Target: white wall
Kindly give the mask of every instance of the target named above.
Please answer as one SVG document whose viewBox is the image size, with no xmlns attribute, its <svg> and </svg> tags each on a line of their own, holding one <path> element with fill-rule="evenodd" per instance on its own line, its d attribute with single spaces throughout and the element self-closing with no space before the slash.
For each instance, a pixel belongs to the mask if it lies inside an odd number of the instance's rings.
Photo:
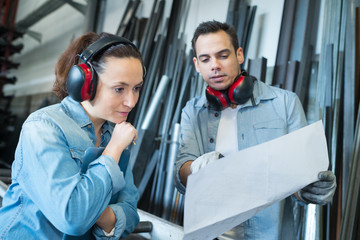
<svg viewBox="0 0 360 240">
<path fill-rule="evenodd" d="M 9 76 L 16 76 L 18 80 L 15 85 L 5 85 L 4 90 L 6 95 L 24 96 L 39 93 L 50 92 L 55 78 L 54 73 L 54 69 L 57 59 L 71 41 L 82 34 L 85 17 L 79 12 L 67 4 L 66 4 L 41 20 L 29 29 L 38 32 L 42 34 L 42 39 L 40 43 L 35 40 L 26 34 L 15 42 L 22 42 L 25 46 L 21 53 L 12 56 L 12 61 L 21 63 L 20 67 L 16 70 L 11 70 Z M 275 62 L 283 5 L 284 0 L 251 0 L 251 5 L 257 5 L 257 11 L 252 34 L 251 41 L 249 47 L 248 58 L 258 58 L 263 56 L 268 59 L 268 66 L 273 66 Z M 198 24 L 203 21 L 212 20 L 225 21 L 228 8 L 229 0 L 190 0 L 188 17 L 183 19 L 185 38 L 188 51 L 191 46 L 191 40 L 193 32 Z M 128 0 L 107 0 L 103 30 L 111 33 L 115 33 L 124 13 Z M 17 21 L 22 19 L 41 5 L 47 0 L 40 0 L 34 1 L 20 0 L 17 15 Z M 149 17 L 152 8 L 153 0 L 143 0 L 137 12 L 137 16 Z M 165 7 L 165 14 L 164 18 L 170 15 L 172 0 L 167 0 Z M 79 0 L 76 2 L 86 4 L 86 0 Z"/>
<path fill-rule="evenodd" d="M 280 31 L 281 22 L 284 0 L 251 0 L 251 5 L 257 5 L 256 15 L 253 27 L 251 39 L 249 46 L 248 53 L 248 58 L 252 59 L 264 57 L 267 58 L 267 66 L 274 66 L 275 64 L 278 43 Z"/>
<path fill-rule="evenodd" d="M 60 55 L 71 41 L 82 33 L 82 28 L 84 20 L 84 16 L 79 12 L 67 4 L 42 19 L 31 27 L 30 30 L 42 34 L 41 42 L 39 42 L 25 33 L 22 38 L 16 40 L 14 43 L 24 43 L 24 49 L 18 54 L 13 55 L 11 60 L 20 64 L 19 68 L 14 70 L 10 70 L 8 76 L 17 76 L 17 81 L 15 85 L 5 85 L 4 92 L 7 95 L 21 96 L 47 92 L 51 91 L 55 78 L 54 71 L 57 60 Z M 23 19 L 41 5 L 48 0 L 29 1 L 25 0 L 20 0 L 16 18 L 16 22 Z M 85 0 L 81 1 L 85 4 Z"/>
</svg>

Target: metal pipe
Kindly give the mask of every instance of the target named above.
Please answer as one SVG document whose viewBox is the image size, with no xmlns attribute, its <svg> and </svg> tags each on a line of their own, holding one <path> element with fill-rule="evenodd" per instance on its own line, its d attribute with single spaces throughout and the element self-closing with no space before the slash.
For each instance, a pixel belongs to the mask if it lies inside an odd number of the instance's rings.
<svg viewBox="0 0 360 240">
<path fill-rule="evenodd" d="M 163 75 L 161 79 L 160 83 L 150 104 L 147 112 L 143 122 L 142 121 L 141 129 L 148 129 L 151 124 L 152 118 L 158 109 L 159 102 L 160 102 L 163 96 L 166 91 L 165 90 L 169 82 L 169 77 L 165 75 Z"/>
<path fill-rule="evenodd" d="M 4 183 L 4 182 L 0 180 L 0 197 L 3 198 L 4 197 L 6 190 L 7 192 L 8 186 L 8 185 Z"/>
<path fill-rule="evenodd" d="M 163 213 L 162 217 L 169 220 L 170 216 L 171 210 L 172 195 L 174 190 L 173 175 L 173 170 L 178 150 L 179 145 L 180 131 L 180 124 L 176 123 L 173 127 L 171 142 L 171 143 L 169 147 L 168 159 L 166 169 L 166 175 L 164 191 L 163 198 Z"/>
</svg>

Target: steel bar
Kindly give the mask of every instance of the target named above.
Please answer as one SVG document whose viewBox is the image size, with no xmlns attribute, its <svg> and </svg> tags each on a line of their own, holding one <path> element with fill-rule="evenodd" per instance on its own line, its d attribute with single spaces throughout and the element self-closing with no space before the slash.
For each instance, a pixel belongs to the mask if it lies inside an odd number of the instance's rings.
<svg viewBox="0 0 360 240">
<path fill-rule="evenodd" d="M 116 32 L 116 35 L 121 36 L 125 36 L 126 31 L 128 31 L 130 24 L 131 20 L 134 18 L 139 5 L 140 5 L 140 0 L 130 0 L 127 5 L 125 12 L 121 20 L 118 28 Z"/>
<path fill-rule="evenodd" d="M 195 70 L 194 66 L 192 62 L 192 58 L 188 57 L 184 72 L 183 80 L 182 84 L 177 103 L 173 117 L 173 118 L 171 126 L 174 126 L 175 124 L 180 122 L 181 111 L 185 104 L 189 99 L 189 91 L 188 91 L 190 87 L 189 84 L 191 84 L 192 75 L 194 74 L 194 70 Z"/>
<path fill-rule="evenodd" d="M 326 50 L 326 67 L 327 69 L 325 82 L 326 80 L 325 89 L 325 110 L 323 119 L 325 130 L 326 137 L 328 146 L 329 156 L 331 156 L 331 148 L 332 130 L 333 116 L 332 118 L 333 106 L 332 102 L 333 100 L 332 96 L 333 88 L 333 71 L 332 73 L 333 63 L 332 61 L 333 57 L 333 44 L 328 44 L 328 46 Z M 330 160 L 329 169 L 332 169 L 332 167 L 334 163 Z"/>
<path fill-rule="evenodd" d="M 295 92 L 296 80 L 297 80 L 300 63 L 299 61 L 289 61 L 287 65 L 286 78 L 284 82 L 284 89 L 294 92 Z"/>
<path fill-rule="evenodd" d="M 249 14 L 249 5 L 248 1 L 244 0 L 240 0 L 238 4 L 238 8 L 235 12 L 236 15 L 234 17 L 235 24 L 234 25 L 235 29 L 236 29 L 239 42 L 239 46 L 241 47 L 245 44 L 244 41 L 245 37 L 246 21 Z"/>
<path fill-rule="evenodd" d="M 250 8 L 250 12 L 248 18 L 246 28 L 244 31 L 245 31 L 245 33 L 242 46 L 243 48 L 244 54 L 244 58 L 246 61 L 247 57 L 248 50 L 250 43 L 251 35 L 254 23 L 255 16 L 257 8 L 257 6 L 251 6 Z"/>
<path fill-rule="evenodd" d="M 228 10 L 227 12 L 226 23 L 228 23 L 230 25 L 234 26 L 234 21 L 235 23 L 234 18 L 235 18 L 234 9 L 237 9 L 237 5 L 238 1 L 236 0 L 229 0 Z"/>
<path fill-rule="evenodd" d="M 281 24 L 279 40 L 278 47 L 276 56 L 276 60 L 274 68 L 274 72 L 272 84 L 278 86 L 283 87 L 286 74 L 286 69 L 289 58 L 289 49 L 291 49 L 291 41 L 292 31 L 294 23 L 294 18 L 296 10 L 296 1 L 289 0 L 285 0 L 284 3 L 282 20 Z"/>
<path fill-rule="evenodd" d="M 150 95 L 153 90 L 157 91 L 154 82 L 156 79 L 156 74 L 159 67 L 161 56 L 163 52 L 164 42 L 164 37 L 160 35 L 159 36 L 159 37 L 156 44 L 154 52 L 153 60 L 150 65 L 149 70 L 149 71 L 144 82 L 144 89 L 140 96 L 138 110 L 136 113 L 136 116 L 134 124 L 138 130 L 139 126 L 140 127 L 143 122 L 145 114 L 145 111 L 148 107 L 148 103 L 150 99 L 151 95 Z"/>
<path fill-rule="evenodd" d="M 0 198 L 3 198 L 4 197 L 6 190 L 7 192 L 8 185 L 4 183 L 4 182 L 0 180 Z"/>
<path fill-rule="evenodd" d="M 147 187 L 148 184 L 152 174 L 155 168 L 157 161 L 159 157 L 159 150 L 155 150 L 152 156 L 150 161 L 146 164 L 146 169 L 143 175 L 139 184 L 138 185 L 138 190 L 140 198 L 142 197 L 146 187 Z"/>
<path fill-rule="evenodd" d="M 166 165 L 166 174 L 164 190 L 163 199 L 163 210 L 162 217 L 165 219 L 170 220 L 171 210 L 171 205 L 174 189 L 175 191 L 173 177 L 174 179 L 173 171 L 179 145 L 180 129 L 180 124 L 176 123 L 173 127 L 173 128 L 171 136 L 171 142 L 169 148 L 168 159 Z"/>
<path fill-rule="evenodd" d="M 249 75 L 256 77 L 259 81 L 261 81 L 265 83 L 266 72 L 267 64 L 267 59 L 263 57 L 261 58 L 253 59 L 249 59 L 248 61 L 248 65 L 247 70 Z"/>
<path fill-rule="evenodd" d="M 148 33 L 144 34 L 145 37 L 141 43 L 139 51 L 142 53 L 143 59 L 145 66 L 148 66 L 150 61 L 152 47 L 154 39 L 156 35 L 157 29 L 160 24 L 161 17 L 163 14 L 165 3 L 166 2 L 162 0 L 155 3 L 156 5 L 154 14 L 151 17 L 147 24 Z"/>
</svg>

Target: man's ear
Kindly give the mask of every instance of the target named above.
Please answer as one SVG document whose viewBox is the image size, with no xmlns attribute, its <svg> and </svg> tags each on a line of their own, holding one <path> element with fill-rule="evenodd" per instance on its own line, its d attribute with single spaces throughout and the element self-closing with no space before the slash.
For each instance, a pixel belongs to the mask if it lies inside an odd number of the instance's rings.
<svg viewBox="0 0 360 240">
<path fill-rule="evenodd" d="M 244 62 L 244 58 L 243 49 L 240 47 L 239 47 L 236 52 L 236 56 L 239 64 L 240 65 Z"/>
<path fill-rule="evenodd" d="M 196 57 L 194 57 L 193 60 L 196 70 L 198 73 L 200 72 L 198 64 L 198 61 Z"/>
</svg>

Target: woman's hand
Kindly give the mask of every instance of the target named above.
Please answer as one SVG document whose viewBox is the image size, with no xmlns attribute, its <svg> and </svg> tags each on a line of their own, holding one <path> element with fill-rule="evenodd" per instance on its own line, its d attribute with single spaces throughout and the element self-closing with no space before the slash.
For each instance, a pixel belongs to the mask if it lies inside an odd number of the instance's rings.
<svg viewBox="0 0 360 240">
<path fill-rule="evenodd" d="M 120 157 L 124 149 L 135 140 L 137 139 L 137 131 L 134 127 L 134 126 L 127 122 L 123 122 L 119 124 L 116 124 L 111 138 L 108 144 L 103 153 L 103 155 L 109 155 L 113 157 L 116 162 L 119 162 Z"/>
</svg>

